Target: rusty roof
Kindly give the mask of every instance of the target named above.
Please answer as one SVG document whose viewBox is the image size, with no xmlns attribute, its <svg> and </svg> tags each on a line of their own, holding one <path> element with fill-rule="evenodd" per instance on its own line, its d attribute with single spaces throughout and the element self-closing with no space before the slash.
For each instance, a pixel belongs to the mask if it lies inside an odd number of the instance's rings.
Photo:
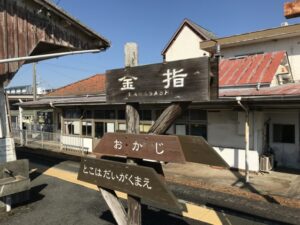
<svg viewBox="0 0 300 225">
<path fill-rule="evenodd" d="M 265 84 L 269 84 L 271 83 L 280 64 L 286 55 L 284 51 L 274 52 L 262 54 L 258 54 L 245 57 L 228 59 L 221 59 L 219 67 L 219 86 L 236 86 L 251 85 L 260 83 Z"/>
<path fill-rule="evenodd" d="M 272 87 L 266 87 L 258 89 L 254 88 L 234 89 L 229 90 L 227 89 L 221 89 L 219 92 L 219 97 L 225 97 L 246 96 L 251 96 L 255 97 L 262 96 L 270 96 L 274 97 L 279 96 L 300 96 L 300 83 L 293 83 L 291 84 L 286 84 L 278 86 Z"/>
<path fill-rule="evenodd" d="M 57 89 L 47 94 L 46 97 L 61 97 L 80 96 L 95 95 L 104 94 L 105 90 L 105 75 L 103 74 L 97 74 L 95 75 L 87 78 L 70 84 L 63 87 Z"/>
</svg>

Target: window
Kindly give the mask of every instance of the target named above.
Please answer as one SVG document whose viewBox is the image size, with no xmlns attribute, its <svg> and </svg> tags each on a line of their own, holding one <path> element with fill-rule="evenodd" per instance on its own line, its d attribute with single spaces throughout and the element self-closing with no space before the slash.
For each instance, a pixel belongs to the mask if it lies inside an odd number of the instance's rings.
<svg viewBox="0 0 300 225">
<path fill-rule="evenodd" d="M 92 122 L 88 121 L 89 122 L 84 121 L 83 123 L 82 121 L 82 135 L 85 136 L 92 136 Z"/>
<path fill-rule="evenodd" d="M 74 109 L 66 109 L 64 112 L 64 117 L 67 118 L 80 118 L 81 114 L 81 110 L 80 109 L 76 109 L 72 108 Z"/>
<path fill-rule="evenodd" d="M 106 133 L 116 132 L 115 131 L 115 124 L 113 123 L 99 122 L 95 122 L 95 136 L 96 138 L 100 138 Z"/>
<path fill-rule="evenodd" d="M 191 124 L 190 127 L 190 135 L 198 136 L 202 136 L 203 138 L 207 139 L 207 129 L 206 125 L 196 124 Z"/>
<path fill-rule="evenodd" d="M 83 118 L 86 119 L 91 119 L 92 117 L 92 111 L 90 110 L 84 110 L 83 113 Z"/>
<path fill-rule="evenodd" d="M 280 124 L 273 124 L 273 142 L 282 143 L 295 143 L 295 127 L 294 125 Z"/>
<path fill-rule="evenodd" d="M 125 120 L 126 119 L 125 110 L 118 110 L 118 114 L 117 119 L 121 120 Z"/>
<path fill-rule="evenodd" d="M 180 135 L 187 135 L 188 131 L 187 133 L 187 125 L 181 124 L 176 124 L 175 127 L 175 134 Z"/>
<path fill-rule="evenodd" d="M 192 109 L 190 111 L 190 120 L 205 120 L 206 122 L 207 118 L 207 112 L 202 110 Z"/>
<path fill-rule="evenodd" d="M 124 123 L 119 123 L 118 126 L 118 132 L 126 132 L 126 124 Z"/>
<path fill-rule="evenodd" d="M 104 113 L 105 115 L 104 111 L 105 112 L 104 110 L 95 110 L 94 114 L 94 118 L 97 119 L 105 119 Z"/>
<path fill-rule="evenodd" d="M 152 115 L 150 114 L 152 114 L 151 110 L 141 110 L 139 111 L 140 119 L 140 120 L 149 121 L 153 120 L 152 119 Z"/>
<path fill-rule="evenodd" d="M 105 110 L 105 119 L 115 119 L 116 118 L 115 111 L 116 110 Z"/>
<path fill-rule="evenodd" d="M 149 129 L 150 131 L 151 125 L 149 124 L 140 124 L 139 128 L 140 126 L 140 133 L 148 133 Z"/>
<path fill-rule="evenodd" d="M 65 123 L 64 121 L 65 130 L 65 134 L 70 135 L 80 135 L 80 122 L 78 121 L 66 121 Z"/>
<path fill-rule="evenodd" d="M 95 122 L 95 137 L 97 138 L 101 138 L 104 134 L 104 122 Z"/>
</svg>

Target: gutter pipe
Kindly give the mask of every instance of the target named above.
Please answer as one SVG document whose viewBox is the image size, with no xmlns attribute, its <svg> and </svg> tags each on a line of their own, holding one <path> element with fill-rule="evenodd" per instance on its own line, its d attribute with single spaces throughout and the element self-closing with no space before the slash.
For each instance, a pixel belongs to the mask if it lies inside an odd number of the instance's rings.
<svg viewBox="0 0 300 225">
<path fill-rule="evenodd" d="M 22 61 L 30 60 L 34 60 L 36 61 L 50 58 L 54 58 L 62 56 L 79 54 L 90 53 L 98 53 L 102 51 L 102 49 L 94 49 L 92 50 L 83 50 L 66 52 L 58 53 L 45 54 L 43 55 L 29 56 L 13 58 L 5 59 L 0 59 L 0 64 L 5 63 L 17 62 Z"/>
</svg>

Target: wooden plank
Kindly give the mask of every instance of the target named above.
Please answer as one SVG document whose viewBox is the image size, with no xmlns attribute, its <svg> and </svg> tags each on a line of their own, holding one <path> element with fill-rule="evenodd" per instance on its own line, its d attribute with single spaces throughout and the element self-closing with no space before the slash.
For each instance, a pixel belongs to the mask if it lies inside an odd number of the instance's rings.
<svg viewBox="0 0 300 225">
<path fill-rule="evenodd" d="M 181 163 L 190 162 L 206 164 L 214 166 L 228 167 L 227 163 L 222 158 L 206 141 L 203 137 L 197 136 L 160 135 L 133 134 L 115 133 L 106 133 L 93 151 L 95 153 L 111 156 L 116 156 L 116 155 L 135 158 L 155 160 L 159 161 Z"/>
<path fill-rule="evenodd" d="M 130 195 L 128 195 L 128 219 L 127 224 L 130 225 L 142 225 L 142 216 L 141 199 L 137 197 Z M 127 133 L 136 134 L 140 133 L 139 132 L 140 119 L 139 112 L 139 105 L 135 103 L 136 104 L 126 104 L 126 119 Z M 126 43 L 124 48 L 125 58 L 125 66 L 128 67 L 133 67 L 138 65 L 138 47 L 136 43 Z M 137 161 L 133 159 L 127 159 L 127 163 L 130 165 L 137 165 Z"/>
<path fill-rule="evenodd" d="M 166 208 L 177 210 L 181 210 L 181 207 L 174 195 L 168 190 L 165 183 L 153 169 L 147 167 L 125 164 L 108 160 L 89 158 L 82 158 L 78 175 L 78 180 L 84 181 L 102 187 L 127 193 L 145 200 L 151 205 L 159 206 L 165 209 Z"/>
<path fill-rule="evenodd" d="M 298 17 L 300 16 L 300 1 L 298 0 L 291 2 L 286 2 L 284 5 L 284 14 L 285 18 L 289 19 L 293 18 Z"/>
<path fill-rule="evenodd" d="M 105 155 L 110 155 L 115 156 L 117 155 L 135 158 L 143 159 L 147 159 L 167 162 L 171 162 L 184 163 L 185 160 L 179 140 L 177 136 L 161 135 L 130 134 L 116 133 L 106 133 L 93 151 L 93 152 Z"/>
<path fill-rule="evenodd" d="M 184 154 L 185 159 L 187 162 L 191 162 L 205 164 L 213 166 L 224 167 L 230 168 L 229 167 L 229 166 L 223 158 L 218 154 L 214 148 L 210 146 L 204 138 L 199 136 L 184 136 L 180 135 L 182 136 L 177 136 Z"/>
<path fill-rule="evenodd" d="M 114 210 L 112 210 L 111 211 L 118 225 L 126 225 L 127 223 L 127 216 L 126 212 L 124 208 L 118 199 L 114 191 L 109 189 L 101 188 L 99 186 L 99 190 L 104 198 L 106 203 L 111 210 L 113 207 Z"/>
<path fill-rule="evenodd" d="M 188 102 L 181 102 L 179 103 L 173 103 L 165 109 L 159 117 L 152 126 L 148 132 L 150 134 L 164 134 L 170 127 L 181 115 L 188 107 L 190 103 Z"/>
<path fill-rule="evenodd" d="M 106 88 L 107 102 L 112 103 L 124 103 L 128 102 L 149 103 L 163 103 L 189 101 L 206 101 L 210 99 L 210 92 L 216 91 L 218 90 L 210 90 L 210 84 L 209 71 L 210 69 L 208 57 L 202 57 L 191 59 L 183 60 L 140 66 L 131 67 L 123 69 L 119 69 L 107 71 Z"/>
<path fill-rule="evenodd" d="M 0 46 L 0 58 L 3 59 L 7 58 L 7 31 L 6 26 L 7 28 L 6 17 L 6 4 L 3 3 L 3 1 L 1 1 L 0 8 Z M 4 64 L 0 64 L 0 74 L 4 74 L 7 73 L 8 69 L 8 64 L 6 63 Z"/>
</svg>

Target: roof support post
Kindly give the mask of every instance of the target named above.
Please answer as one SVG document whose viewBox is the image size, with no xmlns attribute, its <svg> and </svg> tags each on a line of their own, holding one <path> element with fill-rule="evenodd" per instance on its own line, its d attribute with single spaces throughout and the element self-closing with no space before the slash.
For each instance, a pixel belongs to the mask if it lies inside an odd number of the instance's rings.
<svg viewBox="0 0 300 225">
<path fill-rule="evenodd" d="M 245 182 L 248 183 L 249 183 L 249 164 L 248 160 L 249 146 L 249 135 L 250 137 L 249 128 L 249 109 L 241 103 L 241 97 L 238 97 L 236 98 L 237 102 L 245 112 Z"/>
</svg>

